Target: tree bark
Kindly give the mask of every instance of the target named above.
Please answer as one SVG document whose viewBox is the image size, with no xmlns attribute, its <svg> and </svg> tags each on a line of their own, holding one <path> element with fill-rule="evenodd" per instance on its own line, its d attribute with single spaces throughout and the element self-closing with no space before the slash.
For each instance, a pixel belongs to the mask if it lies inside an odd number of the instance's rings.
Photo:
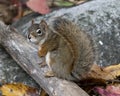
<svg viewBox="0 0 120 96">
<path fill-rule="evenodd" d="M 37 47 L 33 45 L 28 42 L 27 41 L 24 37 L 16 32 L 16 30 L 5 25 L 1 22 L 0 23 L 0 43 L 7 51 L 18 64 L 39 84 L 42 88 L 46 90 L 47 93 L 51 96 L 83 96 L 87 96 L 89 95 L 85 92 L 79 87 L 75 84 L 71 82 L 65 81 L 67 80 L 62 80 L 55 77 L 51 78 L 45 78 L 44 76 L 45 70 L 46 72 L 48 68 L 40 68 L 39 65 L 42 61 L 42 58 L 39 58 L 37 54 Z"/>
</svg>

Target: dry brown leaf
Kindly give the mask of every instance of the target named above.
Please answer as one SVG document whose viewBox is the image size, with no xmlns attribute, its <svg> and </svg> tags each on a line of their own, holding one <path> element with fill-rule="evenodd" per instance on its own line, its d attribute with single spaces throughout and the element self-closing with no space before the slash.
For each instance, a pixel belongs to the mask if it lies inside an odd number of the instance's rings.
<svg viewBox="0 0 120 96">
<path fill-rule="evenodd" d="M 105 67 L 101 67 L 95 64 L 95 66 L 94 64 L 89 74 L 89 77 L 98 78 L 105 79 L 106 80 L 110 80 L 114 79 L 118 76 L 120 76 L 120 64 L 116 65 L 113 65 Z"/>
<path fill-rule="evenodd" d="M 101 94 L 100 96 L 120 96 L 119 91 L 120 89 L 120 64 L 107 66 L 108 67 L 101 67 L 95 64 L 96 65 L 93 65 L 90 72 L 88 72 L 90 73 L 86 75 L 85 78 L 84 78 L 81 80 L 79 85 L 86 91 L 89 92 L 87 93 L 91 95 L 93 96 L 93 95 L 97 96 L 95 95 L 98 93 Z M 94 88 L 96 88 L 96 89 L 97 93 L 96 92 L 95 92 Z M 117 90 L 118 88 L 119 90 Z M 114 89 L 111 89 L 112 88 Z M 109 90 L 110 89 L 112 90 Z"/>
<path fill-rule="evenodd" d="M 106 79 L 114 79 L 119 76 L 120 76 L 120 64 L 116 64 L 118 65 L 112 65 L 104 68 L 105 71 L 109 73 L 106 77 Z"/>
<path fill-rule="evenodd" d="M 9 84 L 6 84 L 0 87 L 0 89 L 2 92 L 2 96 L 39 96 L 39 93 L 37 89 L 32 87 L 30 87 L 21 83 L 13 83 Z"/>
<path fill-rule="evenodd" d="M 106 81 L 106 76 L 110 73 L 106 71 L 105 72 L 104 68 L 101 67 L 95 64 L 94 64 L 91 69 L 91 70 L 88 75 L 88 77 L 98 78 L 105 79 Z"/>
</svg>

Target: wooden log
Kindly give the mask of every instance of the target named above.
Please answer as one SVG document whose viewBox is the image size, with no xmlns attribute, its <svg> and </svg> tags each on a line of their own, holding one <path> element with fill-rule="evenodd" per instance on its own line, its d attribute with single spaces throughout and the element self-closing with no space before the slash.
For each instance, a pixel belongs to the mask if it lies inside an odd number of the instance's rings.
<svg viewBox="0 0 120 96">
<path fill-rule="evenodd" d="M 85 92 L 79 87 L 74 83 L 64 80 L 59 79 L 55 77 L 47 78 L 44 77 L 44 73 L 49 69 L 47 68 L 40 68 L 38 64 L 42 62 L 42 58 L 39 58 L 37 54 L 37 47 L 33 45 L 28 42 L 27 41 L 24 37 L 14 30 L 0 22 L 0 43 L 8 52 L 17 63 L 38 83 L 42 88 L 46 90 L 47 93 L 51 96 L 87 96 L 89 95 Z"/>
</svg>

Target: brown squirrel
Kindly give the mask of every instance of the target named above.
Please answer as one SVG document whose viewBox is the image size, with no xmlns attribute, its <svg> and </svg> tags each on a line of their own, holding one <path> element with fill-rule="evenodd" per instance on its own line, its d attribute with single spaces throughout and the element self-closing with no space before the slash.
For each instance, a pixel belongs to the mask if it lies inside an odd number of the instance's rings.
<svg viewBox="0 0 120 96">
<path fill-rule="evenodd" d="M 69 20 L 58 17 L 59 18 L 54 19 L 51 25 L 48 25 L 43 19 L 39 24 L 33 23 L 31 26 L 28 30 L 28 39 L 36 44 L 39 44 L 39 47 L 38 54 L 40 57 L 45 56 L 47 65 L 49 66 L 50 70 L 50 71 L 46 73 L 46 76 L 55 76 L 64 79 L 73 81 L 77 81 L 81 79 L 81 78 L 85 76 L 83 75 L 89 72 L 91 67 L 94 63 L 95 59 L 94 45 L 92 40 L 89 35 L 79 29 L 75 24 L 70 21 Z"/>
</svg>

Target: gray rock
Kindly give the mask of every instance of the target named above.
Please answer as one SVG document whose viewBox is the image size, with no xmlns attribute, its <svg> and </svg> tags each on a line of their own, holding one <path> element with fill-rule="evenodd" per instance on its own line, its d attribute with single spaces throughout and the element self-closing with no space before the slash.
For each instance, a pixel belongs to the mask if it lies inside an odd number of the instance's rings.
<svg viewBox="0 0 120 96">
<path fill-rule="evenodd" d="M 47 15 L 37 17 L 33 15 L 32 17 L 28 16 L 25 17 L 20 20 L 12 25 L 13 26 L 17 28 L 19 32 L 25 36 L 26 36 L 27 32 L 27 28 L 30 26 L 32 18 L 36 19 L 35 20 L 35 22 L 39 23 L 41 19 L 45 19 L 47 22 L 51 22 L 55 17 L 61 16 L 70 20 L 74 22 L 83 30 L 87 32 L 93 37 L 98 48 L 98 58 L 99 58 L 97 63 L 102 66 L 108 66 L 106 65 L 116 64 L 120 63 L 120 22 L 119 24 L 120 16 L 120 1 L 118 0 L 94 0 L 87 3 L 68 9 L 64 8 L 57 11 L 55 11 Z M 0 45 L 0 81 L 4 80 L 7 82 L 15 82 L 20 81 L 27 83 L 31 83 L 33 80 L 28 76 L 27 75 L 6 52 Z M 26 20 L 24 19 L 28 19 L 31 21 Z"/>
</svg>

